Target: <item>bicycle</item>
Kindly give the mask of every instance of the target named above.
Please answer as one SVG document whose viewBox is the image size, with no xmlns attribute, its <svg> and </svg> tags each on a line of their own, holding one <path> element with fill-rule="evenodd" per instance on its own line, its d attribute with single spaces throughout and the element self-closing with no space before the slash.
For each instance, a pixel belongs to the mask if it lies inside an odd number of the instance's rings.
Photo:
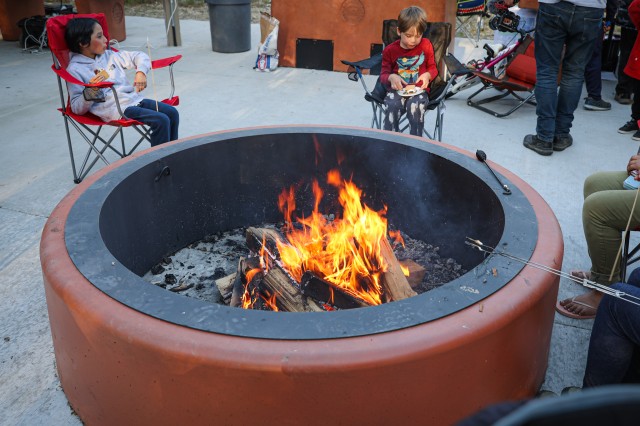
<svg viewBox="0 0 640 426">
<path fill-rule="evenodd" d="M 482 59 L 469 61 L 465 66 L 469 71 L 467 74 L 458 72 L 446 97 L 448 98 L 461 91 L 480 83 L 480 79 L 472 73 L 475 71 L 485 71 L 496 77 L 500 77 L 504 71 L 509 58 L 526 37 L 532 30 L 526 31 L 518 28 L 520 17 L 511 11 L 503 2 L 499 1 L 494 3 L 496 13 L 489 22 L 490 29 L 499 30 L 504 32 L 515 33 L 519 35 L 517 40 L 507 46 L 499 43 L 495 44 L 485 43 L 483 47 L 487 55 Z"/>
</svg>

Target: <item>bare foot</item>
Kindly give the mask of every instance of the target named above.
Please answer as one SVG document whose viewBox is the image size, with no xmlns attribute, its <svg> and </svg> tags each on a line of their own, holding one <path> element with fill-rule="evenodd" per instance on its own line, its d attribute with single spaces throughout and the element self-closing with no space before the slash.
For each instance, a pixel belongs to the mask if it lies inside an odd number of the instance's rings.
<svg viewBox="0 0 640 426">
<path fill-rule="evenodd" d="M 596 314 L 597 308 L 603 296 L 603 294 L 593 290 L 581 295 L 563 300 L 559 302 L 562 307 L 573 314 L 580 316 L 593 316 Z"/>
</svg>

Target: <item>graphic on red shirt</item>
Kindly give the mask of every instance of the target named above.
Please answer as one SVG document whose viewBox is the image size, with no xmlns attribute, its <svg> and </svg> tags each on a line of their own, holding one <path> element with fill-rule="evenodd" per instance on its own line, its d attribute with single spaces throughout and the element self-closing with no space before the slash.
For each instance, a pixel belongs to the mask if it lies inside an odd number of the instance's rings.
<svg viewBox="0 0 640 426">
<path fill-rule="evenodd" d="M 419 53 L 421 54 L 417 56 L 403 56 L 399 57 L 396 61 L 398 68 L 398 75 L 407 83 L 412 84 L 416 83 L 420 75 L 419 69 L 421 64 L 424 63 L 425 58 L 423 53 Z"/>
</svg>

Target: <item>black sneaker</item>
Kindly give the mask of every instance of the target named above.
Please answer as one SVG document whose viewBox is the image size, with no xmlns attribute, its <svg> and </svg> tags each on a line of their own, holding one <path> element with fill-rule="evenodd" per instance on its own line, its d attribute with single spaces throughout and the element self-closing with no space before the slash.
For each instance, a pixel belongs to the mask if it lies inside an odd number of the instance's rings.
<svg viewBox="0 0 640 426">
<path fill-rule="evenodd" d="M 605 111 L 611 109 L 611 103 L 607 102 L 602 99 L 597 100 L 591 97 L 586 97 L 583 107 L 585 110 L 600 111 Z"/>
<path fill-rule="evenodd" d="M 632 139 L 638 141 L 640 141 L 640 130 L 636 131 L 632 136 Z"/>
<path fill-rule="evenodd" d="M 568 135 L 556 136 L 554 137 L 553 146 L 553 151 L 562 151 L 569 147 L 573 144 L 573 139 L 571 135 L 567 134 Z"/>
<path fill-rule="evenodd" d="M 637 120 L 630 120 L 624 125 L 618 129 L 618 133 L 626 134 L 628 133 L 637 132 L 640 128 L 638 125 Z"/>
<path fill-rule="evenodd" d="M 548 156 L 553 154 L 553 142 L 545 142 L 538 139 L 536 135 L 526 135 L 523 142 L 523 145 L 539 154 L 544 156 Z"/>
<path fill-rule="evenodd" d="M 629 105 L 633 103 L 632 97 L 630 93 L 617 93 L 614 98 L 618 103 L 625 105 Z"/>
</svg>

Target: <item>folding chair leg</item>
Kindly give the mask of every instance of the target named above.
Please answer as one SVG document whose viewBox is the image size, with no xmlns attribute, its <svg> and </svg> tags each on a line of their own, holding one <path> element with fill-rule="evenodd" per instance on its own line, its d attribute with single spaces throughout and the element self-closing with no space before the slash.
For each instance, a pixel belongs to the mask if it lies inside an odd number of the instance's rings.
<svg viewBox="0 0 640 426">
<path fill-rule="evenodd" d="M 371 102 L 372 111 L 372 115 L 371 128 L 382 129 L 383 119 L 383 107 L 380 105 L 373 102 Z"/>
<path fill-rule="evenodd" d="M 72 169 L 74 176 L 74 183 L 80 183 L 86 177 L 98 160 L 102 160 L 106 165 L 110 164 L 104 155 L 107 149 L 114 151 L 118 156 L 123 157 L 123 153 L 114 148 L 112 144 L 115 138 L 120 134 L 121 140 L 123 140 L 122 132 L 122 128 L 118 128 L 107 141 L 99 134 L 104 126 L 99 126 L 97 131 L 93 131 L 87 126 L 81 123 L 78 123 L 64 116 L 65 122 L 65 129 L 67 133 L 67 137 Z M 75 156 L 68 124 L 69 120 L 74 127 L 89 146 L 83 160 L 82 164 L 78 170 L 75 160 Z M 82 129 L 94 136 L 91 141 Z M 103 145 L 100 150 L 96 145 L 99 140 Z M 94 158 L 90 162 L 91 154 L 94 153 Z"/>
<path fill-rule="evenodd" d="M 483 26 L 482 15 L 478 14 L 479 15 L 473 15 L 473 17 L 467 17 L 467 20 L 463 20 L 458 17 L 457 20 L 458 25 L 458 29 L 467 37 L 476 48 L 479 47 L 480 36 Z M 472 25 L 471 19 L 476 19 L 475 25 L 476 27 L 476 32 L 475 37 L 472 33 L 469 27 Z"/>
<path fill-rule="evenodd" d="M 621 282 L 626 282 L 626 273 L 629 255 L 629 247 L 630 233 L 631 232 L 627 231 L 624 236 L 624 247 L 621 259 L 620 260 L 620 276 Z M 635 250 L 638 248 L 634 249 Z"/>
<path fill-rule="evenodd" d="M 81 170 L 80 180 L 84 179 L 92 169 L 100 158 L 106 165 L 110 164 L 108 160 L 104 157 L 104 152 L 110 147 L 112 142 L 119 132 L 122 139 L 123 128 L 119 128 L 112 136 L 106 144 L 103 139 L 98 136 L 102 128 L 100 128 L 96 133 L 93 142 L 89 145 L 92 147 L 96 154 L 93 159 L 88 165 L 88 162 L 92 149 L 88 150 L 82 165 Z M 95 147 L 95 143 L 99 140 L 104 143 L 104 146 L 99 150 Z"/>
<path fill-rule="evenodd" d="M 122 154 L 123 157 L 127 155 L 126 152 L 126 150 L 124 138 L 124 132 L 122 131 L 120 131 L 120 135 Z"/>
<path fill-rule="evenodd" d="M 131 149 L 128 153 L 124 149 L 123 151 L 123 157 L 125 157 L 132 154 L 137 148 L 144 140 L 151 142 L 150 135 L 151 131 L 150 128 L 143 126 L 141 131 L 140 127 L 142 126 L 139 126 L 133 125 L 135 126 L 131 126 L 141 135 L 141 137 L 137 142 Z"/>
<path fill-rule="evenodd" d="M 527 97 L 522 97 L 511 91 L 505 91 L 495 96 L 494 96 L 476 101 L 471 100 L 474 98 L 485 90 L 492 88 L 491 86 L 484 86 L 470 96 L 467 100 L 468 105 L 500 118 L 508 116 L 526 103 L 534 106 L 536 105 L 535 101 L 530 100 L 536 95 L 532 90 Z M 505 98 L 510 95 L 521 101 L 505 113 L 500 113 L 485 107 L 482 105 L 488 103 Z"/>
<path fill-rule="evenodd" d="M 66 130 L 68 145 L 73 175 L 74 179 L 73 180 L 76 184 L 80 183 L 82 179 L 80 179 L 77 173 L 76 168 L 74 157 L 73 150 L 68 122 L 69 118 L 66 116 L 64 116 L 65 130 Z"/>
</svg>

